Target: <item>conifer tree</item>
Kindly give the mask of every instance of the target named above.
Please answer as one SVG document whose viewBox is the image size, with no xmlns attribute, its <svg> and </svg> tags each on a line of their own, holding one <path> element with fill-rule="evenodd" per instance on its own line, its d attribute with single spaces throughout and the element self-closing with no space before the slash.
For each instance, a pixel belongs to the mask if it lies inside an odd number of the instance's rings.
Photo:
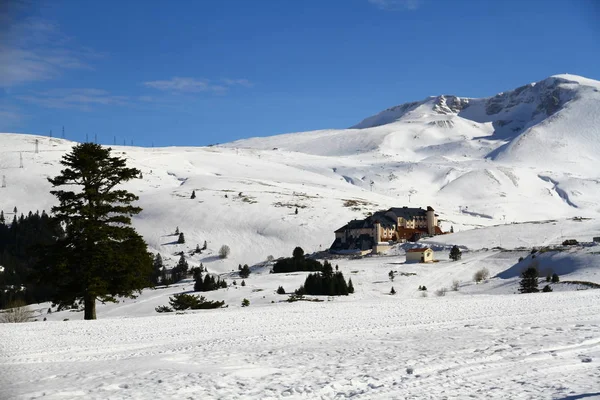
<svg viewBox="0 0 600 400">
<path fill-rule="evenodd" d="M 351 279 L 350 278 L 347 285 L 348 287 L 348 292 L 349 294 L 353 294 L 354 293 L 354 289 L 353 284 Z"/>
<path fill-rule="evenodd" d="M 191 199 L 195 199 L 196 197 L 195 190 L 193 190 L 191 195 Z"/>
<path fill-rule="evenodd" d="M 202 250 L 206 250 L 207 248 L 207 241 L 205 240 L 203 245 Z"/>
<path fill-rule="evenodd" d="M 451 250 L 450 253 L 450 259 L 454 261 L 456 261 L 460 260 L 462 256 L 462 252 L 461 251 L 457 245 L 454 245 Z"/>
<path fill-rule="evenodd" d="M 185 242 L 185 238 L 183 232 L 179 233 L 179 234 L 177 243 L 180 244 L 184 244 Z"/>
<path fill-rule="evenodd" d="M 539 292 L 538 285 L 538 276 L 539 276 L 537 268 L 534 266 L 530 266 L 521 274 L 522 280 L 521 278 L 519 292 L 522 293 L 534 293 Z"/>
<path fill-rule="evenodd" d="M 248 278 L 251 272 L 251 271 L 246 263 L 243 267 L 240 267 L 239 272 L 239 276 L 242 278 Z"/>
<path fill-rule="evenodd" d="M 59 205 L 52 208 L 55 218 L 66 226 L 66 235 L 55 244 L 46 248 L 40 275 L 41 280 L 53 285 L 56 291 L 52 299 L 57 304 L 72 304 L 80 299 L 84 305 L 84 320 L 96 319 L 96 298 L 105 301 L 115 301 L 115 296 L 133 297 L 134 293 L 150 285 L 150 278 L 152 274 L 152 258 L 143 239 L 131 226 L 131 217 L 141 212 L 141 208 L 131 204 L 139 198 L 125 189 L 117 189 L 118 185 L 138 177 L 140 170 L 126 167 L 126 159 L 111 156 L 111 149 L 92 143 L 85 143 L 74 146 L 70 153 L 64 155 L 61 164 L 65 167 L 57 177 L 47 179 L 55 188 L 65 186 L 69 189 L 80 185 L 80 191 L 64 190 L 54 190 L 50 192 L 59 199 Z"/>
<path fill-rule="evenodd" d="M 388 274 L 390 280 L 392 283 L 395 277 L 394 271 L 392 270 L 390 270 L 390 272 Z"/>
<path fill-rule="evenodd" d="M 5 223 L 5 219 L 3 211 L 0 210 L 0 224 L 4 225 Z"/>
<path fill-rule="evenodd" d="M 395 289 L 392 287 L 390 293 L 391 295 L 395 295 L 396 293 Z"/>
<path fill-rule="evenodd" d="M 163 261 L 161 256 L 160 253 L 157 253 L 153 263 L 153 267 L 152 282 L 155 285 L 157 285 L 161 276 L 163 268 L 164 268 Z"/>
</svg>

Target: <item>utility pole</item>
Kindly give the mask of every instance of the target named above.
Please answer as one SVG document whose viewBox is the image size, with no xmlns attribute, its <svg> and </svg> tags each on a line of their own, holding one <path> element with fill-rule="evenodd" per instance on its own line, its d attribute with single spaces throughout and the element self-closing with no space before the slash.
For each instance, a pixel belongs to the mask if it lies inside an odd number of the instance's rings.
<svg viewBox="0 0 600 400">
<path fill-rule="evenodd" d="M 37 138 L 35 141 L 35 153 L 38 154 L 39 152 L 39 141 Z"/>
</svg>

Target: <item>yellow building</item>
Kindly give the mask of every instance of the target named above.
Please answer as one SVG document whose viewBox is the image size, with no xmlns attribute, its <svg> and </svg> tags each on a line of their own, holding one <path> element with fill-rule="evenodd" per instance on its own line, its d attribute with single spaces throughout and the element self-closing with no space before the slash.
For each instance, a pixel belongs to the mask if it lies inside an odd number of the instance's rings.
<svg viewBox="0 0 600 400">
<path fill-rule="evenodd" d="M 434 261 L 433 256 L 434 254 L 432 248 L 418 248 L 414 249 L 410 249 L 406 251 L 406 263 L 417 263 L 432 262 Z"/>
</svg>

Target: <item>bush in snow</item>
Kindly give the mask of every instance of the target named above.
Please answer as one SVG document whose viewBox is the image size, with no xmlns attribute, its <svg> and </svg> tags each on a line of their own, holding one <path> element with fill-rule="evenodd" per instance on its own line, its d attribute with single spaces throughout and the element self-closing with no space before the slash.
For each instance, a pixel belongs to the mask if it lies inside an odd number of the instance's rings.
<svg viewBox="0 0 600 400">
<path fill-rule="evenodd" d="M 199 309 L 208 309 L 219 308 L 223 306 L 225 302 L 213 301 L 209 301 L 203 296 L 199 297 L 195 295 L 192 295 L 184 293 L 180 293 L 170 297 L 169 302 L 171 306 L 174 310 L 179 311 L 190 309 L 194 310 Z"/>
<path fill-rule="evenodd" d="M 0 323 L 17 323 L 28 322 L 32 319 L 33 313 L 27 306 L 25 302 L 21 300 L 17 300 L 7 304 L 7 309 L 3 310 L 0 314 Z"/>
<path fill-rule="evenodd" d="M 551 278 L 551 282 L 554 283 L 559 283 L 560 280 L 558 275 L 555 273 L 554 273 Z"/>
<path fill-rule="evenodd" d="M 246 285 L 245 281 L 243 280 L 242 279 L 241 286 L 243 287 L 247 286 Z"/>
<path fill-rule="evenodd" d="M 230 247 L 227 245 L 222 245 L 220 249 L 219 250 L 219 258 L 224 259 L 228 257 L 230 253 Z"/>
<path fill-rule="evenodd" d="M 489 272 L 487 268 L 483 268 L 479 270 L 474 274 L 473 279 L 476 283 L 478 283 L 489 278 Z"/>
<path fill-rule="evenodd" d="M 167 306 L 163 305 L 155 308 L 155 311 L 159 313 L 172 312 L 173 312 L 173 309 Z"/>
<path fill-rule="evenodd" d="M 451 288 L 454 291 L 458 291 L 459 289 L 460 282 L 457 280 L 453 280 Z"/>
<path fill-rule="evenodd" d="M 285 289 L 281 286 L 279 286 L 276 292 L 278 293 L 276 294 L 285 294 Z"/>
<path fill-rule="evenodd" d="M 542 292 L 551 292 L 553 291 L 551 287 L 549 285 L 545 285 L 542 290 Z"/>
<path fill-rule="evenodd" d="M 250 305 L 250 301 L 248 299 L 244 298 L 242 301 L 241 306 L 244 307 L 248 307 Z"/>
</svg>

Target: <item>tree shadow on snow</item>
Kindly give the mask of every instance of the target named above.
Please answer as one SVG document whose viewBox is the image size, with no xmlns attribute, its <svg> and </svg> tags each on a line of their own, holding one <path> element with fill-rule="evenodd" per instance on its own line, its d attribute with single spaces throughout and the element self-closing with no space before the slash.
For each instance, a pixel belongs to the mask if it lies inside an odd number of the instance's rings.
<svg viewBox="0 0 600 400">
<path fill-rule="evenodd" d="M 580 394 L 569 396 L 564 397 L 558 400 L 576 400 L 595 397 L 600 397 L 600 392 L 595 392 L 597 393 L 588 393 Z"/>
<path fill-rule="evenodd" d="M 170 242 L 163 243 L 160 245 L 171 245 L 178 244 L 178 241 L 174 241 Z"/>
<path fill-rule="evenodd" d="M 218 256 L 209 256 L 199 260 L 202 262 L 210 262 L 219 260 L 221 258 Z"/>
</svg>

